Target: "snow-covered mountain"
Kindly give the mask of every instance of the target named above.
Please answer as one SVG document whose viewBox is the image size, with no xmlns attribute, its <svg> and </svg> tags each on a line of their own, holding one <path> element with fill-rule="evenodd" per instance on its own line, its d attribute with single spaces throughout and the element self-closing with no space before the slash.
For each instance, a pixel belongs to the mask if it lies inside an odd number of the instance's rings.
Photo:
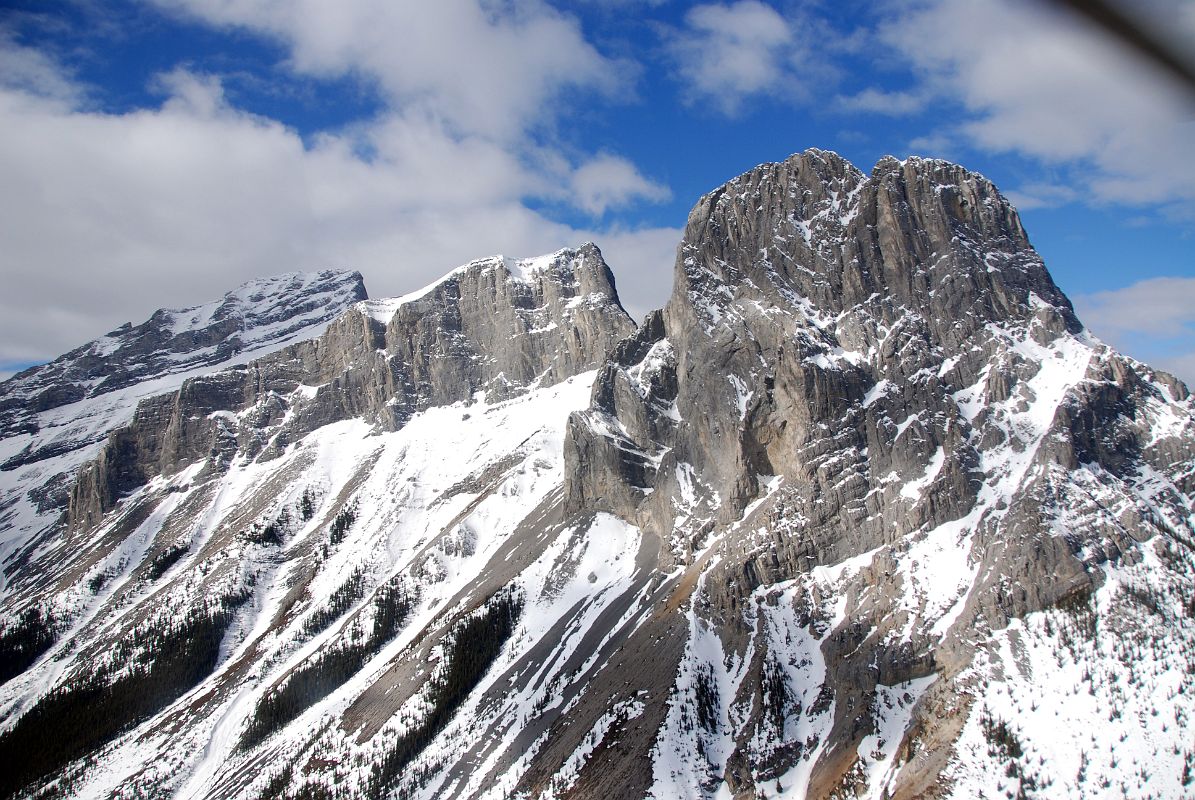
<svg viewBox="0 0 1195 800">
<path fill-rule="evenodd" d="M 1195 405 L 1181 382 L 1113 352 L 1086 332 L 1030 245 L 1014 210 L 985 178 L 941 161 L 883 159 L 868 176 L 833 154 L 812 150 L 742 175 L 697 202 L 678 251 L 673 298 L 636 329 L 621 307 L 603 256 L 593 244 L 535 259 L 484 258 L 405 298 L 358 301 L 362 288 L 305 303 L 303 290 L 276 304 L 332 312 L 284 347 L 231 362 L 193 360 L 179 381 L 155 388 L 134 343 L 108 366 L 77 366 L 97 343 L 65 356 L 57 370 L 0 384 L 6 454 L 39 452 L 36 402 L 90 403 L 108 379 L 141 401 L 89 441 L 52 496 L 17 457 L 6 502 L 0 680 L 0 794 L 110 798 L 553 797 L 1195 797 Z M 194 328 L 215 314 L 164 314 Z M 45 514 L 15 513 L 45 495 Z"/>
<path fill-rule="evenodd" d="M 334 318 L 367 296 L 361 276 L 355 272 L 325 271 L 317 273 L 284 275 L 252 281 L 225 295 L 221 300 L 186 309 L 158 311 L 138 327 L 127 324 L 44 365 L 30 368 L 0 383 L 0 558 L 6 559 L 60 515 L 77 469 L 95 456 L 109 433 L 130 422 L 139 401 L 176 389 L 189 378 L 250 361 L 298 341 L 318 336 Z"/>
</svg>

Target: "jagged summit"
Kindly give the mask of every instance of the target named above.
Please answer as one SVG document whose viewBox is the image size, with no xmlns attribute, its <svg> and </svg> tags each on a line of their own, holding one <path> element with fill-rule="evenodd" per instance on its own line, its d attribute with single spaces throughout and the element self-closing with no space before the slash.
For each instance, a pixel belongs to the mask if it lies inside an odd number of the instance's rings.
<svg viewBox="0 0 1195 800">
<path fill-rule="evenodd" d="M 1016 213 L 988 180 L 944 161 L 884 159 L 866 175 L 832 153 L 813 150 L 747 172 L 697 202 L 679 247 L 672 298 L 635 329 L 619 304 L 610 272 L 593 244 L 534 259 L 481 258 L 402 298 L 353 302 L 318 335 L 228 369 L 204 371 L 143 402 L 47 500 L 48 511 L 13 534 L 16 503 L 0 511 L 15 544 L 0 552 L 0 764 L 0 798 L 34 787 L 81 797 L 284 798 L 766 798 L 1185 797 L 1195 771 L 1189 733 L 1195 701 L 1195 404 L 1181 382 L 1116 353 L 1086 333 L 1031 246 Z M 44 478 L 38 461 L 18 470 L 24 491 Z"/>
<path fill-rule="evenodd" d="M 1014 210 L 989 181 L 943 161 L 885 159 L 867 176 L 835 155 L 813 151 L 752 170 L 701 199 L 691 214 L 677 258 L 675 290 L 663 312 L 649 319 L 599 373 L 591 408 L 572 415 L 566 444 L 566 507 L 576 514 L 609 512 L 660 538 L 660 569 L 680 571 L 679 587 L 691 601 L 689 636 L 671 651 L 677 676 L 709 674 L 686 689 L 698 709 L 714 683 L 729 716 L 693 729 L 672 703 L 658 715 L 655 760 L 671 765 L 642 786 L 660 795 L 724 781 L 743 796 L 762 796 L 775 778 L 799 797 L 865 792 L 869 796 L 978 796 L 1001 768 L 975 755 L 992 726 L 1017 724 L 1017 748 L 1081 749 L 1079 716 L 1067 716 L 1075 737 L 1054 731 L 1055 722 L 1018 704 L 1051 669 L 1049 636 L 1034 625 L 1075 604 L 1112 626 L 1145 625 L 1151 642 L 1167 639 L 1170 623 L 1194 631 L 1178 599 L 1191 587 L 1195 410 L 1182 382 L 1117 354 L 1086 333 L 1031 246 Z M 1189 642 L 1174 659 L 1154 649 L 1145 686 L 1195 665 Z M 1020 717 L 990 716 L 973 689 L 998 678 Z M 1156 620 L 1115 599 L 1144 581 L 1160 589 Z M 1024 636 L 1033 642 L 1035 666 L 1014 665 L 993 652 Z M 1128 730 L 1150 715 L 1148 689 L 1126 694 Z M 1084 795 L 1065 758 L 1052 774 L 1062 796 Z M 1159 552 L 1184 554 L 1162 570 L 1128 568 Z M 592 768 L 611 772 L 622 761 L 605 753 Z M 786 689 L 766 688 L 772 668 L 784 673 Z M 1100 772 L 1112 786 L 1117 760 L 1103 758 Z M 1146 723 L 1154 747 L 1170 734 Z M 1166 781 L 1177 792 L 1178 768 L 1171 762 Z M 778 690 L 787 698 L 766 714 Z"/>
<path fill-rule="evenodd" d="M 1071 305 L 1054 283 L 1029 242 L 1015 209 L 986 178 L 943 160 L 883 158 L 868 176 L 837 155 L 814 149 L 751 170 L 703 197 L 690 213 L 682 246 L 688 253 L 679 261 L 671 305 L 691 303 L 701 294 L 705 317 L 716 313 L 722 291 L 701 289 L 708 282 L 760 295 L 760 300 L 775 300 L 778 292 L 791 291 L 825 314 L 836 314 L 879 295 L 891 310 L 903 307 L 948 318 L 960 324 L 955 336 L 964 336 L 987 321 L 1031 313 L 1029 293 L 1057 308 L 1067 328 L 1078 330 Z M 744 250 L 757 245 L 756 253 L 744 258 Z"/>
<path fill-rule="evenodd" d="M 414 303 L 433 294 L 447 284 L 457 285 L 465 276 L 484 275 L 501 276 L 530 287 L 540 305 L 555 299 L 573 300 L 580 296 L 601 304 L 613 303 L 621 308 L 613 276 L 598 247 L 592 242 L 586 242 L 575 248 L 563 248 L 551 254 L 528 258 L 515 258 L 499 255 L 476 259 L 452 270 L 423 288 L 397 297 L 367 302 L 360 307 L 368 314 L 384 324 L 398 307 Z"/>
</svg>

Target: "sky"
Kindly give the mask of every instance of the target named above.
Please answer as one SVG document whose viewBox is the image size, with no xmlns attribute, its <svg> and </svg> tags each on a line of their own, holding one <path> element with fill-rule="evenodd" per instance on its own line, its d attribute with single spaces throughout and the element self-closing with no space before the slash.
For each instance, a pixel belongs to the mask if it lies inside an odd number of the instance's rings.
<svg viewBox="0 0 1195 800">
<path fill-rule="evenodd" d="M 1048 0 L 793 0 L 686 3 L 675 0 L 337 0 L 1 0 L 0 22 L 0 377 L 48 359 L 159 308 L 198 305 L 256 276 L 331 268 L 359 269 L 373 298 L 397 295 L 426 284 L 463 262 L 489 255 L 532 256 L 595 240 L 613 268 L 624 304 L 636 317 L 664 303 L 671 288 L 675 252 L 688 211 L 700 196 L 752 167 L 813 147 L 837 151 L 866 172 L 884 155 L 942 157 L 987 175 L 1016 204 L 1031 239 L 1093 333 L 1128 353 L 1195 383 L 1195 94 Z M 1189 53 L 1195 48 L 1195 0 L 1137 0 L 1132 6 Z"/>
</svg>

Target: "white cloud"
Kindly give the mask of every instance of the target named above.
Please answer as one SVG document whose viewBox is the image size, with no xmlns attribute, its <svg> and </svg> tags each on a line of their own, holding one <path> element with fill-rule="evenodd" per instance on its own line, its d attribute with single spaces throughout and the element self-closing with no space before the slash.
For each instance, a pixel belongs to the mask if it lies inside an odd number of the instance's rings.
<svg viewBox="0 0 1195 800">
<path fill-rule="evenodd" d="M 226 104 L 224 89 L 219 77 L 212 75 L 198 74 L 182 67 L 177 67 L 171 71 L 157 75 L 152 82 L 154 90 L 165 96 L 164 109 L 179 112 L 203 118 L 209 118 L 231 110 Z"/>
<path fill-rule="evenodd" d="M 390 104 L 407 112 L 441 117 L 453 130 L 509 140 L 552 120 L 550 100 L 571 89 L 584 89 L 608 95 L 627 89 L 632 70 L 628 64 L 606 58 L 586 41 L 577 22 L 538 0 L 460 0 L 432 4 L 415 0 L 294 0 L 155 0 L 159 6 L 186 14 L 218 27 L 245 28 L 274 37 L 290 49 L 291 68 L 301 74 L 319 77 L 362 76 L 375 82 Z"/>
<path fill-rule="evenodd" d="M 860 112 L 881 114 L 893 116 L 904 116 L 920 112 L 924 109 L 930 99 L 928 94 L 923 92 L 897 91 L 886 91 L 871 87 L 852 95 L 839 96 L 833 103 L 839 110 L 850 112 Z"/>
<path fill-rule="evenodd" d="M 570 199 L 594 212 L 666 192 L 616 156 L 599 156 L 577 166 L 549 147 L 521 145 L 462 130 L 422 107 L 386 112 L 381 118 L 339 133 L 325 133 L 306 143 L 293 128 L 231 107 L 215 77 L 176 70 L 155 81 L 166 95 L 160 107 L 110 115 L 17 89 L 0 89 L 0 171 L 5 189 L 0 195 L 0 363 L 47 359 L 125 322 L 143 320 L 156 307 L 189 305 L 213 298 L 249 278 L 286 271 L 336 267 L 360 269 L 373 296 L 397 294 L 428 282 L 460 263 L 488 254 L 535 255 L 592 239 L 604 244 L 603 230 L 580 230 L 551 220 L 527 207 L 529 198 Z M 670 286 L 671 271 L 648 270 L 645 287 Z M 615 243 L 639 236 L 651 241 L 655 231 L 616 234 Z"/>
<path fill-rule="evenodd" d="M 881 30 L 881 38 L 903 55 L 921 77 L 921 88 L 961 102 L 968 113 L 951 129 L 955 136 L 990 152 L 1014 152 L 1074 169 L 1076 186 L 1098 202 L 1139 203 L 1172 203 L 1195 208 L 1195 164 L 1189 144 L 1195 139 L 1195 124 L 1190 120 L 1188 100 L 1169 79 L 1071 16 L 1019 0 L 928 0 L 895 4 L 900 13 Z M 1189 0 L 1168 0 L 1159 4 L 1189 12 L 1195 5 Z M 979 34 L 960 36 L 959 31 L 975 31 Z"/>
<path fill-rule="evenodd" d="M 1076 310 L 1088 325 L 1098 332 L 1103 331 L 1111 338 L 1129 332 L 1138 332 L 1161 337 L 1169 337 L 1195 333 L 1191 326 L 1195 325 L 1195 278 L 1179 277 L 1159 277 L 1141 281 L 1121 289 L 1078 295 L 1075 300 Z"/>
<path fill-rule="evenodd" d="M 1021 211 L 1039 208 L 1050 208 L 1073 202 L 1080 198 L 1080 193 L 1068 185 L 1040 182 L 1032 182 L 1006 193 L 1008 198 Z"/>
<path fill-rule="evenodd" d="M 1163 357 L 1151 363 L 1151 366 L 1160 368 L 1178 377 L 1186 383 L 1189 388 L 1195 385 L 1195 351 L 1174 356 Z"/>
<path fill-rule="evenodd" d="M 462 262 L 488 254 L 535 255 L 589 239 L 604 243 L 604 232 L 561 225 L 528 207 L 532 200 L 568 203 L 596 217 L 633 202 L 665 200 L 669 192 L 619 155 L 567 152 L 555 143 L 555 123 L 581 92 L 613 99 L 633 93 L 634 66 L 602 55 L 585 38 L 577 21 L 539 0 L 464 0 L 436 5 L 403 0 L 347 0 L 332 4 L 314 0 L 153 0 L 158 6 L 226 32 L 249 31 L 275 39 L 288 52 L 283 81 L 349 77 L 376 89 L 383 108 L 375 118 L 305 138 L 277 121 L 246 113 L 229 103 L 219 77 L 177 67 L 152 82 L 163 97 L 160 107 L 109 115 L 85 106 L 86 89 L 48 55 L 0 38 L 0 267 L 0 363 L 49 358 L 127 320 L 141 321 L 156 307 L 193 304 L 216 296 L 249 278 L 283 271 L 338 267 L 360 269 L 373 296 L 396 294 L 429 281 Z M 657 298 L 671 282 L 671 272 L 643 266 L 651 247 L 636 256 L 618 242 L 675 237 L 676 231 L 614 232 L 614 249 L 644 274 L 623 282 Z"/>
<path fill-rule="evenodd" d="M 677 249 L 684 232 L 678 228 L 657 228 L 633 231 L 607 231 L 596 237 L 605 257 L 615 273 L 618 292 L 625 308 L 637 322 L 648 312 L 663 307 L 671 294 Z"/>
<path fill-rule="evenodd" d="M 1195 277 L 1159 277 L 1143 280 L 1121 289 L 1079 295 L 1073 298 L 1077 313 L 1087 326 L 1097 335 L 1119 349 L 1154 366 L 1169 370 L 1190 384 L 1195 385 Z"/>
<path fill-rule="evenodd" d="M 790 69 L 797 54 L 796 37 L 787 20 L 771 7 L 755 0 L 741 0 L 727 5 L 712 4 L 695 6 L 686 13 L 684 29 L 671 33 L 667 43 L 689 102 L 712 102 L 726 115 L 736 114 L 742 103 L 753 95 L 774 93 L 791 80 Z"/>
<path fill-rule="evenodd" d="M 598 156 L 578 167 L 572 174 L 571 183 L 574 205 L 597 216 L 603 215 L 609 207 L 624 205 L 636 199 L 663 201 L 669 199 L 670 193 L 668 189 L 643 177 L 632 163 L 623 158 L 606 154 Z"/>
<path fill-rule="evenodd" d="M 949 136 L 941 132 L 938 132 L 913 138 L 908 145 L 908 150 L 910 154 L 929 157 L 941 158 L 949 160 L 957 160 L 954 156 L 958 149 L 958 143 Z"/>
<path fill-rule="evenodd" d="M 65 75 L 59 65 L 52 59 L 38 50 L 17 44 L 8 32 L 0 29 L 0 85 L 11 89 L 24 91 L 36 96 L 55 99 L 66 102 L 78 102 L 83 94 L 79 86 Z"/>
</svg>

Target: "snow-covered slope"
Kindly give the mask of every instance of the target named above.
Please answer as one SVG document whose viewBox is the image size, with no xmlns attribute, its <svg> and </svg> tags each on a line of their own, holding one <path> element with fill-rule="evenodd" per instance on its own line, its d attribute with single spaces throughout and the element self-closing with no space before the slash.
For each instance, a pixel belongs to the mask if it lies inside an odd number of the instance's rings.
<svg viewBox="0 0 1195 800">
<path fill-rule="evenodd" d="M 0 385 L 0 559 L 51 524 L 63 510 L 72 477 L 79 466 L 94 457 L 110 431 L 129 423 L 139 400 L 177 389 L 189 378 L 250 361 L 299 341 L 319 336 L 331 320 L 367 295 L 359 272 L 326 271 L 315 273 L 293 273 L 248 282 L 216 301 L 189 309 L 158 311 L 138 327 L 127 324 L 46 364 L 23 371 Z"/>
<path fill-rule="evenodd" d="M 509 653 L 488 660 L 536 659 L 547 635 L 569 627 L 575 640 L 637 580 L 637 531 L 608 516 L 560 524 L 564 428 L 570 413 L 587 405 L 596 365 L 632 326 L 615 297 L 611 275 L 595 246 L 587 245 L 534 260 L 486 259 L 466 265 L 425 290 L 399 299 L 357 303 L 318 338 L 239 368 L 190 379 L 174 393 L 145 401 L 77 479 L 66 523 L 9 568 L 5 667 L 27 657 L 0 692 L 4 716 L 17 722 L 0 740 L 5 760 L 25 766 L 4 775 L 6 793 L 109 741 L 98 761 L 76 762 L 49 791 L 94 796 L 249 796 L 276 782 L 342 781 L 373 793 L 401 778 L 397 767 L 379 768 L 412 728 L 410 714 L 438 690 L 453 712 L 465 703 L 457 681 L 482 691 L 490 680 L 475 670 L 431 685 L 426 679 L 460 662 L 449 651 L 455 636 L 496 625 Z M 292 774 L 292 760 L 308 758 L 313 749 L 355 753 L 327 764 L 308 779 Z M 548 686 L 531 682 L 501 714 L 546 703 Z M 47 753 L 39 745 L 47 736 L 67 739 L 64 749 Z M 431 732 L 452 735 L 446 718 Z M 78 736 L 80 719 L 94 723 Z M 413 649 L 420 657 L 394 659 Z"/>
<path fill-rule="evenodd" d="M 41 693 L 41 686 L 65 677 L 56 657 L 63 647 L 81 648 L 167 630 L 198 606 L 227 603 L 219 668 L 121 741 L 75 787 L 84 796 L 108 796 L 117 789 L 176 790 L 183 796 L 232 797 L 247 763 L 254 764 L 251 786 L 259 789 L 275 776 L 264 764 L 286 765 L 315 747 L 376 756 L 403 728 L 401 696 L 385 714 L 367 707 L 357 722 L 378 730 L 370 747 L 355 746 L 354 737 L 322 722 L 350 712 L 353 700 L 386 674 L 388 661 L 418 640 L 426 627 L 442 625 L 487 598 L 484 590 L 516 581 L 528 622 L 549 627 L 577 601 L 604 590 L 613 596 L 632 571 L 636 532 L 613 521 L 596 525 L 606 540 L 574 566 L 572 580 L 554 568 L 556 558 L 576 531 L 560 531 L 554 539 L 518 530 L 527 510 L 559 500 L 563 429 L 568 413 L 587 404 L 592 371 L 505 402 L 464 401 L 419 412 L 400 431 L 381 433 L 359 419 L 324 426 L 282 455 L 264 464 L 239 459 L 213 482 L 196 481 L 196 469 L 154 481 L 124 502 L 132 506 L 160 497 L 153 513 L 124 538 L 125 545 L 89 569 L 89 576 L 108 576 L 91 591 L 65 595 L 48 613 L 71 619 L 59 645 L 36 667 L 5 687 L 7 696 Z M 354 673 L 329 675 L 331 692 L 248 758 L 239 748 L 262 698 L 326 654 L 347 652 L 362 647 Z M 401 595 L 402 612 L 381 640 L 371 643 L 380 599 L 388 590 Z M 110 666 L 100 654 L 73 662 L 90 674 L 109 668 L 125 674 L 136 654 Z M 119 513 L 93 535 L 100 539 L 125 520 Z M 417 669 L 432 670 L 438 655 L 430 652 Z M 518 633 L 528 643 L 538 641 L 539 630 Z M 402 687 L 402 674 L 386 681 Z M 471 586 L 483 575 L 486 587 Z M 273 523 L 271 535 L 257 533 Z M 139 656 L 152 664 L 152 651 Z"/>
<path fill-rule="evenodd" d="M 469 263 L 418 293 L 354 304 L 318 337 L 231 369 L 199 375 L 142 404 L 77 474 L 62 523 L 5 561 L 0 720 L 0 798 L 29 790 L 91 798 L 636 798 L 1191 797 L 1195 791 L 1195 406 L 1181 382 L 1113 352 L 1086 332 L 1027 240 L 1016 213 L 986 179 L 943 161 L 885 159 L 867 176 L 830 152 L 810 151 L 742 175 L 697 203 L 678 254 L 673 299 L 634 331 L 593 244 L 526 261 L 497 257 Z"/>
</svg>

